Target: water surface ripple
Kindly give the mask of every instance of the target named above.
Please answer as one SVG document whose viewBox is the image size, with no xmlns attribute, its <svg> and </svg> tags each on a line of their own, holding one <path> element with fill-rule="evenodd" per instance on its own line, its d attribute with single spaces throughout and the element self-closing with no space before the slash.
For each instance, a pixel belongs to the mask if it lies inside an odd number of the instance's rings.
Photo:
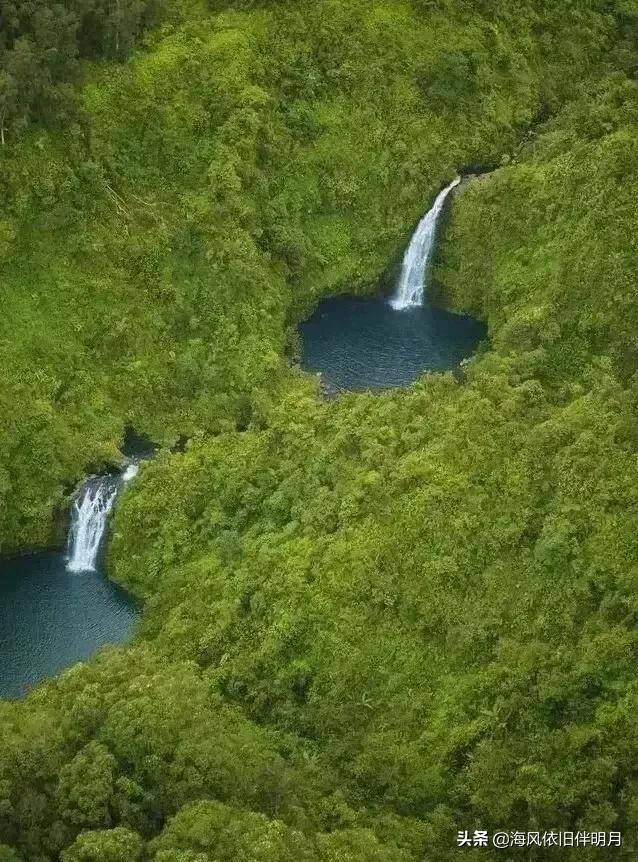
<svg viewBox="0 0 638 862">
<path fill-rule="evenodd" d="M 470 357 L 486 334 L 486 327 L 474 318 L 449 313 L 426 304 L 397 311 L 383 298 L 360 298 L 345 296 L 322 301 L 311 317 L 300 326 L 302 342 L 302 366 L 306 371 L 321 372 L 328 388 L 357 391 L 407 386 L 426 371 L 445 371 L 457 367 L 463 359 Z"/>
</svg>

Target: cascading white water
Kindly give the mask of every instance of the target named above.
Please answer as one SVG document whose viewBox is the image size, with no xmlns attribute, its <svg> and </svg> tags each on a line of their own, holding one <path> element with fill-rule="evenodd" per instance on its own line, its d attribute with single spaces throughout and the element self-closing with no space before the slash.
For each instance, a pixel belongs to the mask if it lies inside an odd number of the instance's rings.
<svg viewBox="0 0 638 862">
<path fill-rule="evenodd" d="M 123 482 L 128 482 L 138 474 L 139 470 L 139 464 L 132 462 L 126 468 L 122 476 Z"/>
<path fill-rule="evenodd" d="M 433 206 L 420 222 L 405 253 L 399 284 L 394 296 L 390 299 L 390 305 L 396 310 L 402 310 L 423 304 L 425 293 L 425 282 L 429 263 L 434 245 L 438 220 L 446 200 L 451 191 L 460 184 L 461 178 L 457 177 L 451 184 L 441 191 L 437 197 Z"/>
<path fill-rule="evenodd" d="M 131 462 L 127 467 L 120 480 L 112 476 L 93 478 L 87 481 L 75 502 L 72 513 L 71 528 L 69 536 L 67 570 L 73 572 L 95 571 L 101 542 L 105 534 L 109 516 L 121 487 L 136 475 L 140 465 Z"/>
<path fill-rule="evenodd" d="M 108 517 L 115 501 L 118 489 L 116 484 L 108 477 L 102 480 L 90 480 L 74 504 L 69 542 L 69 557 L 66 569 L 72 572 L 95 571 L 100 543 L 106 528 Z"/>
</svg>

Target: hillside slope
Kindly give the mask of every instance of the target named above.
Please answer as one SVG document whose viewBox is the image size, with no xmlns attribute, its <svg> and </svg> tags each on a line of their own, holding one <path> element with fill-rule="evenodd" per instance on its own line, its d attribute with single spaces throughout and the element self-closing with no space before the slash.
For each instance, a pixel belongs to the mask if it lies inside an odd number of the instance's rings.
<svg viewBox="0 0 638 862">
<path fill-rule="evenodd" d="M 5 862 L 403 862 L 505 858 L 495 848 L 459 850 L 457 831 L 623 831 L 623 848 L 563 848 L 560 859 L 634 859 L 636 852 L 636 651 L 638 498 L 635 263 L 638 16 L 631 3 L 457 2 L 322 2 L 214 4 L 211 12 L 190 3 L 126 65 L 86 69 L 82 123 L 58 132 L 33 129 L 3 153 L 2 337 L 0 533 L 7 548 L 50 539 L 52 511 L 87 465 L 113 458 L 127 422 L 168 445 L 184 434 L 191 443 L 146 465 L 115 515 L 109 555 L 113 577 L 145 601 L 138 642 L 71 669 L 18 703 L 0 703 L 0 861 Z M 292 323 L 320 296 L 338 290 L 372 291 L 434 191 L 457 169 L 473 164 L 501 166 L 462 187 L 451 210 L 436 269 L 439 295 L 449 307 L 474 311 L 489 324 L 490 342 L 457 374 L 426 375 L 408 390 L 321 401 L 315 382 L 288 367 Z M 525 851 L 529 860 L 548 858 L 542 848 Z"/>
<path fill-rule="evenodd" d="M 207 13 L 193 0 L 128 64 L 87 67 L 76 120 L 58 129 L 35 128 L 0 149 L 0 193 L 4 202 L 0 232 L 0 349 L 4 373 L 0 394 L 0 538 L 4 550 L 49 543 L 56 538 L 54 513 L 65 511 L 68 491 L 86 470 L 117 459 L 117 446 L 128 423 L 163 444 L 265 421 L 270 404 L 287 385 L 286 325 L 325 292 L 369 289 L 400 250 L 433 192 L 464 163 L 499 161 L 536 117 L 553 109 L 610 48 L 619 26 L 600 3 L 576 4 L 558 15 L 529 3 L 514 13 L 506 4 L 481 14 L 462 3 L 353 2 L 289 3 Z"/>
</svg>

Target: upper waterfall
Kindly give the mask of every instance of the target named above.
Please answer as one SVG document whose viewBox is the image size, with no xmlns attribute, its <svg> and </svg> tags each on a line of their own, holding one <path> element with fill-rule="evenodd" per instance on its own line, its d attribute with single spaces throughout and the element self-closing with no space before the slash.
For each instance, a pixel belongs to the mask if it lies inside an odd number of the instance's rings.
<svg viewBox="0 0 638 862">
<path fill-rule="evenodd" d="M 461 178 L 457 177 L 452 183 L 440 192 L 435 201 L 433 206 L 420 222 L 405 253 L 400 280 L 396 291 L 389 304 L 396 310 L 401 310 L 423 304 L 425 292 L 425 281 L 434 245 L 438 220 L 446 200 L 451 191 L 460 184 Z"/>
<path fill-rule="evenodd" d="M 96 570 L 101 543 L 106 531 L 109 516 L 121 487 L 136 475 L 140 466 L 132 461 L 120 477 L 111 476 L 93 477 L 84 484 L 74 504 L 68 543 L 68 555 L 67 570 L 73 572 L 83 572 Z"/>
</svg>

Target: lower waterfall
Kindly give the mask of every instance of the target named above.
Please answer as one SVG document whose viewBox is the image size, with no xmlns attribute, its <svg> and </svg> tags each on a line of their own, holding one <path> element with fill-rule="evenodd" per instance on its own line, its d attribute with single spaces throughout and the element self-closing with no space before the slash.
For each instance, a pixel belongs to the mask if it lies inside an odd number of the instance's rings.
<svg viewBox="0 0 638 862">
<path fill-rule="evenodd" d="M 131 462 L 121 476 L 108 475 L 87 480 L 80 491 L 73 507 L 68 545 L 67 570 L 75 573 L 96 571 L 99 551 L 106 532 L 109 517 L 117 497 L 122 487 L 136 475 L 140 466 Z"/>
</svg>

